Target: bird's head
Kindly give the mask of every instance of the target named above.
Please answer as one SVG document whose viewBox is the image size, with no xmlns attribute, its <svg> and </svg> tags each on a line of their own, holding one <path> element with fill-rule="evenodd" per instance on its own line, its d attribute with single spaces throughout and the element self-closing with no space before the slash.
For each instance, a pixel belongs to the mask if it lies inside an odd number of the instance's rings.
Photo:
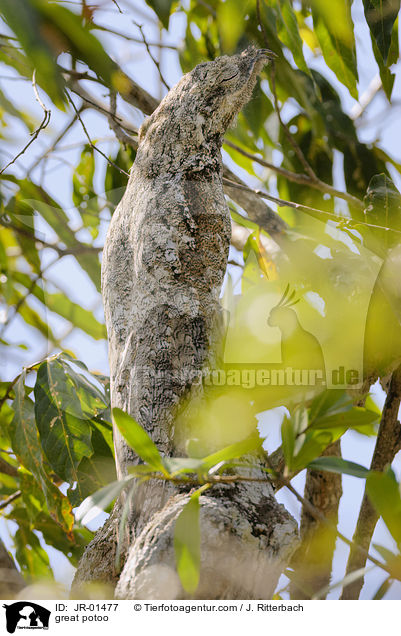
<svg viewBox="0 0 401 636">
<path fill-rule="evenodd" d="M 251 46 L 241 53 L 231 56 L 223 56 L 198 65 L 188 73 L 169 91 L 153 114 L 144 123 L 139 130 L 139 142 L 142 155 L 150 157 L 156 150 L 160 163 L 160 154 L 163 150 L 164 159 L 170 162 L 173 166 L 182 165 L 186 157 L 196 153 L 207 152 L 221 146 L 222 137 L 242 108 L 250 99 L 258 76 L 263 68 L 276 55 L 267 49 L 257 49 Z"/>
</svg>

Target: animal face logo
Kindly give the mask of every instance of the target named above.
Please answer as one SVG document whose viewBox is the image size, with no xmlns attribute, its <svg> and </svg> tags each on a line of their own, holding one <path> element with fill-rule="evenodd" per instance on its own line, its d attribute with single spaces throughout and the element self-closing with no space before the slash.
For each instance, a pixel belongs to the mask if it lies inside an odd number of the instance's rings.
<svg viewBox="0 0 401 636">
<path fill-rule="evenodd" d="M 51 612 L 45 608 L 33 602 L 28 602 L 23 601 L 4 605 L 6 616 L 6 628 L 8 633 L 13 634 L 16 629 L 48 629 L 50 616 Z"/>
</svg>

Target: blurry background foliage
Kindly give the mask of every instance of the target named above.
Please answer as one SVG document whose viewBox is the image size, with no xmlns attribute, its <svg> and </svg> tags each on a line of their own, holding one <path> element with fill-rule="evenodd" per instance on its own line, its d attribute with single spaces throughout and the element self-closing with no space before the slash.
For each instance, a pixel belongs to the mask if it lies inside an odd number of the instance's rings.
<svg viewBox="0 0 401 636">
<path fill-rule="evenodd" d="M 0 352 L 0 508 L 6 523 L 0 527 L 27 581 L 54 576 L 49 562 L 58 563 L 57 551 L 74 565 L 93 534 L 85 525 L 75 523 L 72 510 L 97 489 L 115 479 L 106 358 L 106 336 L 100 296 L 100 255 L 109 220 L 124 191 L 135 154 L 138 127 L 179 76 L 203 61 L 242 50 L 250 44 L 272 49 L 278 56 L 273 68 L 263 72 L 252 99 L 239 116 L 236 126 L 227 133 L 223 156 L 226 165 L 248 185 L 284 200 L 274 208 L 287 225 L 285 258 L 279 255 L 265 223 L 260 228 L 248 209 L 229 199 L 235 229 L 224 302 L 230 310 L 239 306 L 243 314 L 257 312 L 267 288 L 275 303 L 289 279 L 302 300 L 305 321 L 325 314 L 327 323 L 319 339 L 327 339 L 354 288 L 359 300 L 340 325 L 349 336 L 337 344 L 344 355 L 355 345 L 362 356 L 365 302 L 376 280 L 365 277 L 366 249 L 377 266 L 398 243 L 401 228 L 400 163 L 388 148 L 399 150 L 400 135 L 393 118 L 401 97 L 395 74 L 399 57 L 398 22 L 399 0 L 301 0 L 146 0 L 90 1 L 0 0 L 0 116 L 2 124 L 0 158 Z M 381 412 L 372 399 L 359 411 L 336 393 L 334 411 L 322 404 L 306 409 L 287 395 L 255 394 L 258 413 L 280 405 L 289 408 L 282 427 L 283 452 L 289 474 L 296 474 L 317 458 L 329 442 L 353 430 L 353 461 L 366 464 Z M 387 526 L 383 536 L 396 555 L 383 548 L 382 559 L 400 559 L 400 492 L 393 472 L 367 478 L 372 498 Z M 232 402 L 246 424 L 237 421 L 227 436 L 219 431 L 217 447 L 250 434 L 241 394 Z M 373 367 L 382 376 L 401 352 L 398 309 L 394 325 L 395 345 Z M 269 451 L 282 442 L 276 417 L 265 417 Z M 386 313 L 375 327 L 372 348 L 382 350 L 377 338 L 387 329 Z M 388 592 L 399 570 L 394 569 L 377 592 L 377 599 Z M 299 439 L 300 409 L 309 433 Z M 266 316 L 260 325 L 248 331 L 262 339 Z M 215 419 L 224 418 L 227 408 L 220 400 Z M 367 474 L 360 466 L 357 476 L 364 483 Z M 296 209 L 285 201 L 313 207 Z M 347 474 L 346 462 L 336 468 Z M 246 346 L 246 329 L 239 348 Z"/>
</svg>

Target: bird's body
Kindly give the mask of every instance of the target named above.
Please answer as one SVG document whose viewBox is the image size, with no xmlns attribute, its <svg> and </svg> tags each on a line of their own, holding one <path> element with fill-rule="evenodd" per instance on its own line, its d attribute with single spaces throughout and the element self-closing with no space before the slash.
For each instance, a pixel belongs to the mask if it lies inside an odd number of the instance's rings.
<svg viewBox="0 0 401 636">
<path fill-rule="evenodd" d="M 322 371 L 324 376 L 325 364 L 321 346 L 316 337 L 310 332 L 303 328 L 294 309 L 284 306 L 272 308 L 268 321 L 268 324 L 279 328 L 281 332 L 281 349 L 282 365 L 293 369 L 302 370 L 311 370 Z"/>
<path fill-rule="evenodd" d="M 221 312 L 218 299 L 226 267 L 230 240 L 230 218 L 222 187 L 221 147 L 223 134 L 251 95 L 257 76 L 269 57 L 268 51 L 249 48 L 241 54 L 201 64 L 181 79 L 142 126 L 139 133 L 139 147 L 125 194 L 113 217 L 105 246 L 102 269 L 102 285 L 108 334 L 113 406 L 118 406 L 135 417 L 150 434 L 163 453 L 171 454 L 174 444 L 173 424 L 179 407 L 197 386 L 203 369 L 214 365 L 221 320 Z M 116 439 L 117 461 L 121 475 L 135 458 L 122 439 Z"/>
</svg>

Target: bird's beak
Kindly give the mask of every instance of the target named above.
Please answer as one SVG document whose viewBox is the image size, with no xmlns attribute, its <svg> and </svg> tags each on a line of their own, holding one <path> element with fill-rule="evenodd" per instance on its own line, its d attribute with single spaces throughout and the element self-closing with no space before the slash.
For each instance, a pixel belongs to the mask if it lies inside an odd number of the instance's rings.
<svg viewBox="0 0 401 636">
<path fill-rule="evenodd" d="M 268 59 L 273 60 L 279 56 L 272 51 L 268 49 L 259 49 L 258 51 L 258 55 L 265 57 Z"/>
</svg>

